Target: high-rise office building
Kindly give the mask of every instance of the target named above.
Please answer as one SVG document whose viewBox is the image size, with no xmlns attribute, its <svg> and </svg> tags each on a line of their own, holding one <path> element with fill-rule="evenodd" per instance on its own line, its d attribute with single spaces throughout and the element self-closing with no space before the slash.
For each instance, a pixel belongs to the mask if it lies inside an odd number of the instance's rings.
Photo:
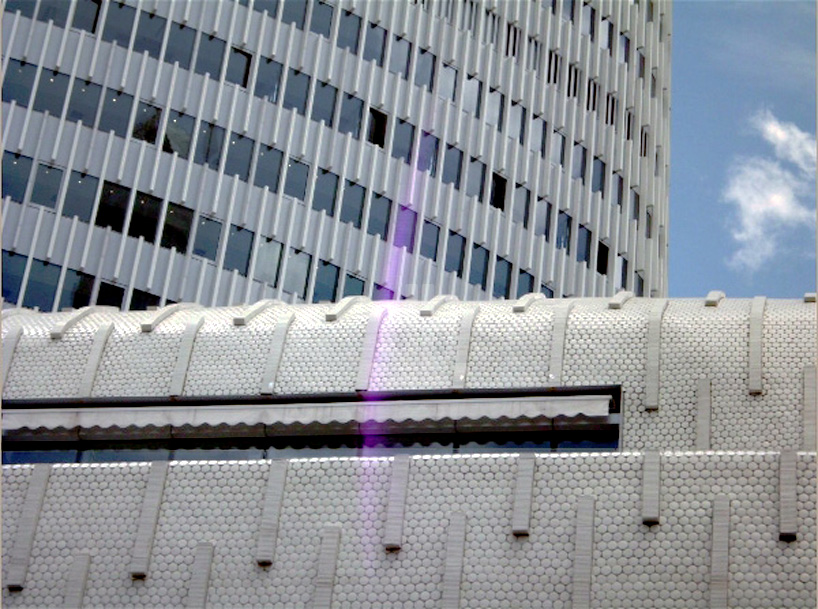
<svg viewBox="0 0 818 609">
<path fill-rule="evenodd" d="M 95 303 L 133 309 L 184 301 L 216 306 L 272 299 L 315 302 L 362 294 L 376 299 L 427 298 L 441 292 L 479 301 L 541 291 L 549 296 L 611 295 L 623 287 L 645 297 L 667 294 L 667 249 L 671 14 L 665 1 L 493 0 L 420 0 L 395 2 L 368 0 L 124 0 L 5 0 L 3 18 L 3 297 L 6 303 L 52 311 Z"/>
</svg>

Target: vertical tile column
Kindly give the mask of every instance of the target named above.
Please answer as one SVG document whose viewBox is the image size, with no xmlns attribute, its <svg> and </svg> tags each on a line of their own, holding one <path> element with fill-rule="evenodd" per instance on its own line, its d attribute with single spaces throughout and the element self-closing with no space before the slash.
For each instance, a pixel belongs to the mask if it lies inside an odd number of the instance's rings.
<svg viewBox="0 0 818 609">
<path fill-rule="evenodd" d="M 660 524 L 660 499 L 661 477 L 661 454 L 657 451 L 646 451 L 643 456 L 642 485 L 642 518 L 643 524 L 650 525 Z"/>
<path fill-rule="evenodd" d="M 205 609 L 207 601 L 208 591 L 214 548 L 213 544 L 209 543 L 199 543 L 196 547 L 194 553 L 194 561 L 192 567 L 192 572 L 188 587 L 188 593 L 184 604 L 185 609 Z"/>
<path fill-rule="evenodd" d="M 715 498 L 713 505 L 712 526 L 713 526 L 712 539 L 710 578 L 710 609 L 728 609 L 729 571 L 729 538 L 730 502 L 727 496 L 721 495 Z"/>
<path fill-rule="evenodd" d="M 528 453 L 517 458 L 517 473 L 513 498 L 512 517 L 512 532 L 514 536 L 529 536 L 532 499 L 536 462 L 535 455 Z"/>
<path fill-rule="evenodd" d="M 317 609 L 330 609 L 331 605 L 341 536 L 341 529 L 337 526 L 327 526 L 322 529 L 318 560 L 316 582 L 312 608 Z"/>
<path fill-rule="evenodd" d="M 74 556 L 69 567 L 66 579 L 63 606 L 67 609 L 81 609 L 85 592 L 89 568 L 91 559 L 89 554 L 85 553 L 81 553 Z"/>
<path fill-rule="evenodd" d="M 781 451 L 779 458 L 779 537 L 781 541 L 791 542 L 797 540 L 797 456 L 795 451 Z"/>
<path fill-rule="evenodd" d="M 591 609 L 591 582 L 593 562 L 593 536 L 595 501 L 593 496 L 580 496 L 578 500 L 575 536 L 575 547 L 573 565 L 572 598 L 572 609 Z"/>
<path fill-rule="evenodd" d="M 391 474 L 384 535 L 384 548 L 389 551 L 400 550 L 402 542 L 405 507 L 411 461 L 409 455 L 398 455 L 393 458 L 391 469 Z"/>
<path fill-rule="evenodd" d="M 695 450 L 702 451 L 707 451 L 711 449 L 710 441 L 711 429 L 711 380 L 708 378 L 698 380 L 696 394 L 696 427 Z"/>
<path fill-rule="evenodd" d="M 256 563 L 262 567 L 268 567 L 273 564 L 279 524 L 280 513 L 283 500 L 287 474 L 288 461 L 271 461 L 263 503 L 261 522 L 257 537 L 256 554 Z"/>
<path fill-rule="evenodd" d="M 461 512 L 455 512 L 450 515 L 445 553 L 441 609 L 459 609 L 461 596 L 461 584 L 464 561 L 466 528 L 466 515 Z"/>
<path fill-rule="evenodd" d="M 45 464 L 39 464 L 34 466 L 29 482 L 11 549 L 7 563 L 6 586 L 10 592 L 18 592 L 23 590 L 39 518 L 47 488 L 51 470 L 51 465 Z"/>
<path fill-rule="evenodd" d="M 137 580 L 145 579 L 148 573 L 150 558 L 158 520 L 169 464 L 168 462 L 152 462 L 140 512 L 136 536 L 130 562 L 129 573 L 132 579 Z"/>
</svg>

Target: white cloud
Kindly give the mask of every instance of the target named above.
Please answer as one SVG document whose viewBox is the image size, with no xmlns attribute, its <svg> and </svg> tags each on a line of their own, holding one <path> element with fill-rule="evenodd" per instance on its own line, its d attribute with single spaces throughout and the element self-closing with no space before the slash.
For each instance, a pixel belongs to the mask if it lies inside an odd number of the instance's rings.
<svg viewBox="0 0 818 609">
<path fill-rule="evenodd" d="M 816 163 L 816 144 L 815 137 L 801 130 L 795 124 L 780 122 L 770 111 L 764 111 L 751 118 L 750 124 L 773 148 L 774 158 L 751 157 L 735 159 L 722 197 L 736 212 L 736 221 L 731 231 L 737 247 L 728 262 L 734 268 L 751 271 L 757 270 L 777 253 L 792 229 L 803 226 L 808 226 L 814 222 L 814 179 Z"/>
</svg>

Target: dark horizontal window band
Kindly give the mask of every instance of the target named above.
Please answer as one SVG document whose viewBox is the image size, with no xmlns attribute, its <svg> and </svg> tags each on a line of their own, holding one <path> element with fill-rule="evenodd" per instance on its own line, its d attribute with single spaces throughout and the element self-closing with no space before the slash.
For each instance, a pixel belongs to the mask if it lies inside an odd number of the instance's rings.
<svg viewBox="0 0 818 609">
<path fill-rule="evenodd" d="M 346 393 L 328 393 L 263 396 L 259 395 L 219 396 L 182 396 L 162 398 L 152 397 L 123 397 L 28 399 L 6 399 L 2 402 L 5 410 L 31 410 L 55 408 L 69 408 L 120 407 L 128 409 L 142 407 L 177 405 L 183 406 L 234 405 L 244 404 L 251 405 L 281 405 L 286 404 L 374 402 L 389 400 L 448 400 L 486 398 L 504 399 L 530 397 L 591 396 L 611 396 L 610 414 L 621 412 L 621 399 L 622 391 L 620 385 L 602 385 L 596 386 L 546 387 L 518 388 L 513 389 L 489 388 L 390 391 L 386 392 L 358 391 Z"/>
</svg>

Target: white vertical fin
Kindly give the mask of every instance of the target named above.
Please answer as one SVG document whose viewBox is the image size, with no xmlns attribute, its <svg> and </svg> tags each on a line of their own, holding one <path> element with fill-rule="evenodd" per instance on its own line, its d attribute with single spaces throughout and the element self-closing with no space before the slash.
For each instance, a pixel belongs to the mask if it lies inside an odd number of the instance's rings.
<svg viewBox="0 0 818 609">
<path fill-rule="evenodd" d="M 272 566 L 274 560 L 281 508 L 283 500 L 287 474 L 288 461 L 284 460 L 271 461 L 263 503 L 261 523 L 257 537 L 256 552 L 256 563 L 262 567 Z"/>
<path fill-rule="evenodd" d="M 152 463 L 148 476 L 139 517 L 136 534 L 129 567 L 129 574 L 133 580 L 141 580 L 146 578 L 148 573 L 152 548 L 168 471 L 169 463 L 158 461 Z"/>
<path fill-rule="evenodd" d="M 402 544 L 404 516 L 411 460 L 409 455 L 397 455 L 392 459 L 391 474 L 384 534 L 384 545 L 386 550 L 399 550 Z"/>
<path fill-rule="evenodd" d="M 37 464 L 33 468 L 19 518 L 9 557 L 7 561 L 7 568 L 5 580 L 9 592 L 18 592 L 23 590 L 39 518 L 47 488 L 52 466 L 48 464 Z"/>
<path fill-rule="evenodd" d="M 517 471 L 513 498 L 512 517 L 512 533 L 516 536 L 528 536 L 530 531 L 530 521 L 532 509 L 532 500 L 536 463 L 535 454 L 527 453 L 519 456 L 517 460 Z"/>
</svg>

